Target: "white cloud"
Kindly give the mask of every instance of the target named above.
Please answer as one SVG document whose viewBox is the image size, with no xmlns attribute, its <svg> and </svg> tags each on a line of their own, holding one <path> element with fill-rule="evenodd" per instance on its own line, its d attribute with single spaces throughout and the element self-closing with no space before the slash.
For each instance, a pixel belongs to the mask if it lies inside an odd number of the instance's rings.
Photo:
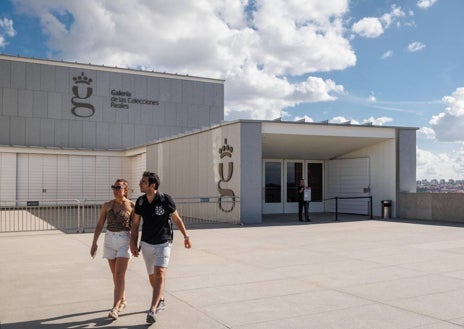
<svg viewBox="0 0 464 329">
<path fill-rule="evenodd" d="M 392 118 L 386 117 L 381 117 L 377 118 L 371 117 L 367 119 L 362 120 L 361 124 L 358 120 L 347 118 L 343 116 L 336 116 L 329 120 L 330 123 L 346 124 L 348 122 L 353 125 L 369 124 L 369 123 L 373 125 L 380 126 L 384 125 L 386 123 L 393 121 Z"/>
<path fill-rule="evenodd" d="M 442 99 L 444 103 L 448 104 L 448 107 L 446 107 L 446 111 L 451 115 L 456 117 L 460 117 L 464 116 L 464 87 L 461 87 L 456 89 L 454 93 L 450 96 L 446 96 Z"/>
<path fill-rule="evenodd" d="M 441 141 L 464 141 L 464 87 L 460 87 L 455 90 L 452 95 L 443 97 L 442 101 L 448 105 L 444 111 L 435 116 L 433 116 L 429 122 L 434 130 L 436 134 L 437 139 Z"/>
<path fill-rule="evenodd" d="M 417 3 L 417 5 L 419 8 L 426 9 L 430 7 L 436 3 L 438 1 L 436 0 L 418 0 Z"/>
<path fill-rule="evenodd" d="M 294 119 L 294 121 L 303 121 L 304 119 L 304 122 L 314 122 L 314 120 L 310 117 L 306 115 L 302 116 L 296 116 Z"/>
<path fill-rule="evenodd" d="M 372 123 L 372 124 L 377 126 L 381 126 L 389 122 L 392 122 L 393 120 L 392 118 L 388 117 L 381 117 L 377 118 L 371 117 L 370 118 L 363 120 L 363 124 L 368 123 Z"/>
<path fill-rule="evenodd" d="M 398 6 L 394 5 L 391 8 L 391 12 L 385 14 L 380 17 L 381 22 L 382 21 L 386 28 L 390 27 L 391 24 L 395 22 L 399 23 L 397 20 L 405 16 L 405 14 L 402 10 L 401 7 L 396 7 Z"/>
<path fill-rule="evenodd" d="M 409 44 L 407 48 L 409 52 L 416 52 L 421 50 L 425 48 L 426 46 L 420 42 L 413 42 Z"/>
<path fill-rule="evenodd" d="M 354 32 L 359 35 L 368 38 L 375 38 L 379 36 L 384 33 L 384 30 L 379 18 L 373 17 L 366 17 L 355 23 L 352 28 L 353 32 Z"/>
<path fill-rule="evenodd" d="M 381 56 L 382 59 L 386 59 L 392 57 L 393 55 L 393 51 L 391 50 L 387 51 Z"/>
<path fill-rule="evenodd" d="M 343 93 L 343 86 L 337 84 L 331 80 L 324 80 L 320 78 L 312 77 L 308 77 L 305 81 L 298 83 L 290 83 L 285 79 L 270 76 L 259 70 L 255 66 L 241 68 L 237 73 L 232 75 L 226 80 L 225 97 L 229 100 L 225 105 L 225 113 L 231 119 L 242 118 L 248 114 L 251 119 L 272 119 L 281 116 L 281 110 L 288 107 L 291 107 L 303 102 L 329 101 L 335 99 L 336 95 Z"/>
<path fill-rule="evenodd" d="M 390 12 L 383 15 L 379 17 L 365 17 L 353 24 L 352 29 L 353 32 L 363 37 L 370 38 L 376 38 L 383 34 L 386 29 L 387 29 L 395 22 L 399 25 L 399 20 L 406 16 L 400 6 L 393 5 Z"/>
<path fill-rule="evenodd" d="M 431 140 L 435 140 L 436 138 L 436 134 L 434 130 L 434 129 L 427 127 L 422 127 L 418 130 L 417 135 L 420 138 Z"/>
<path fill-rule="evenodd" d="M 16 32 L 13 26 L 13 21 L 9 19 L 5 18 L 1 19 L 0 20 L 0 47 L 4 47 L 6 44 L 6 37 L 13 37 L 15 36 Z"/>
<path fill-rule="evenodd" d="M 330 123 L 344 124 L 348 123 L 353 124 L 359 124 L 359 122 L 355 120 L 351 119 L 348 119 L 343 116 L 338 116 L 329 120 Z"/>
<path fill-rule="evenodd" d="M 416 163 L 417 167 L 416 174 L 417 179 L 438 179 L 442 178 L 446 179 L 455 178 L 462 179 L 464 176 L 464 147 L 462 144 L 458 151 L 447 153 L 436 153 L 418 148 L 416 148 Z"/>
<path fill-rule="evenodd" d="M 180 0 L 169 2 L 158 0 L 149 1 L 133 0 L 129 3 L 117 0 L 103 2 L 91 0 L 72 1 L 52 0 L 16 0 L 23 11 L 39 18 L 44 33 L 49 36 L 48 44 L 57 59 L 123 67 L 141 68 L 158 71 L 226 79 L 225 109 L 226 119 L 235 117 L 271 119 L 279 115 L 282 109 L 302 103 L 334 100 L 345 89 L 342 85 L 310 75 L 319 72 L 342 70 L 355 65 L 357 58 L 346 36 L 343 20 L 349 9 L 349 0 L 315 0 L 310 2 L 303 0 L 276 0 L 256 1 L 251 11 L 247 1 L 239 0 L 200 1 Z M 288 80 L 288 76 L 305 76 L 306 81 L 293 83 Z M 62 20 L 62 16 L 72 16 L 71 22 Z"/>
</svg>

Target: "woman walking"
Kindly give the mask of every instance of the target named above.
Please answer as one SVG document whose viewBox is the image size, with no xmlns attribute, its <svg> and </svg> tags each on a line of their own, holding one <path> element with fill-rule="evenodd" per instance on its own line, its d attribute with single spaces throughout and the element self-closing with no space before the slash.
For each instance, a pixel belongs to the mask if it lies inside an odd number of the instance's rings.
<svg viewBox="0 0 464 329">
<path fill-rule="evenodd" d="M 94 257 L 98 247 L 97 242 L 106 222 L 106 230 L 104 242 L 103 258 L 107 258 L 112 275 L 114 284 L 114 298 L 112 308 L 108 314 L 108 318 L 115 320 L 118 318 L 119 314 L 127 305 L 125 297 L 125 275 L 131 255 L 129 246 L 130 242 L 130 219 L 134 210 L 135 205 L 133 201 L 127 199 L 128 187 L 128 182 L 124 179 L 117 179 L 111 187 L 113 191 L 114 199 L 104 203 L 94 233 L 93 241 L 90 252 L 91 256 Z"/>
</svg>

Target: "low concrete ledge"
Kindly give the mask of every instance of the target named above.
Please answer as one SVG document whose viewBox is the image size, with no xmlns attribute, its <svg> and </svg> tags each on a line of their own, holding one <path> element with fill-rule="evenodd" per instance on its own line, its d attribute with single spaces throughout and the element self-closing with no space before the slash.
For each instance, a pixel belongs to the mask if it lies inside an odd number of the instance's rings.
<svg viewBox="0 0 464 329">
<path fill-rule="evenodd" d="M 404 219 L 412 219 L 459 222 L 464 223 L 464 194 L 460 193 L 400 193 L 398 208 L 398 217 Z"/>
</svg>

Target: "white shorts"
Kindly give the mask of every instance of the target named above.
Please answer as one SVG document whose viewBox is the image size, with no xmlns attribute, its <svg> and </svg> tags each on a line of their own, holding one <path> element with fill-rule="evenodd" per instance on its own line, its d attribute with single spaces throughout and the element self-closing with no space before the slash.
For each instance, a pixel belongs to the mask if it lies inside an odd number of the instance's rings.
<svg viewBox="0 0 464 329">
<path fill-rule="evenodd" d="M 126 231 L 116 232 L 106 231 L 105 235 L 103 255 L 103 258 L 110 259 L 114 259 L 119 257 L 124 258 L 131 258 L 130 247 L 130 232 Z"/>
<path fill-rule="evenodd" d="M 154 267 L 168 267 L 170 257 L 172 242 L 167 242 L 160 244 L 151 244 L 141 241 L 140 245 L 145 263 L 146 264 L 147 272 L 150 275 L 154 273 Z"/>
</svg>

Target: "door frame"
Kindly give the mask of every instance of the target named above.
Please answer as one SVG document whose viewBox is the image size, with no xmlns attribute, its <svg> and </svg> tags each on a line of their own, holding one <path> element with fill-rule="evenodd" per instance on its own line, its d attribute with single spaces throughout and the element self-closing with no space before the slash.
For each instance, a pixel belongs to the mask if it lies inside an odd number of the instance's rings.
<svg viewBox="0 0 464 329">
<path fill-rule="evenodd" d="M 302 174 L 306 183 L 308 180 L 307 163 L 320 163 L 322 166 L 322 187 L 325 188 L 325 182 L 326 178 L 325 171 L 326 169 L 324 160 L 308 160 L 278 159 L 263 159 L 262 164 L 262 180 L 263 184 L 262 189 L 262 214 L 287 213 L 298 213 L 298 202 L 287 202 L 287 163 L 302 163 L 303 167 Z M 280 193 L 281 203 L 266 203 L 265 192 L 266 194 L 266 162 L 278 162 L 280 165 L 280 184 L 281 188 Z M 324 201 L 310 202 L 309 212 L 325 212 Z M 326 194 L 323 190 L 323 196 Z"/>
</svg>

